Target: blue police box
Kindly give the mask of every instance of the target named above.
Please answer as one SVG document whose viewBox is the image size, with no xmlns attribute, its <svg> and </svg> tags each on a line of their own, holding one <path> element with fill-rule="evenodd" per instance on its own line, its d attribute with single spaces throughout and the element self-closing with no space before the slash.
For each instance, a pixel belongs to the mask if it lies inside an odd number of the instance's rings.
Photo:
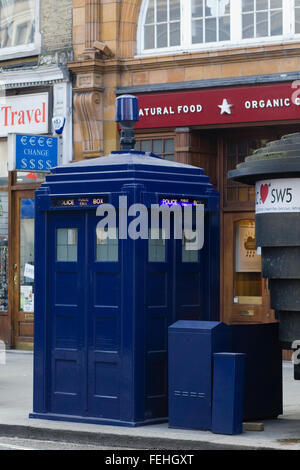
<svg viewBox="0 0 300 470">
<path fill-rule="evenodd" d="M 134 426 L 163 421 L 168 419 L 168 355 L 167 350 L 168 326 L 178 320 L 217 320 L 219 315 L 219 195 L 213 188 L 203 170 L 192 166 L 165 160 L 150 153 L 140 152 L 126 148 L 106 156 L 78 162 L 55 168 L 36 192 L 35 201 L 35 276 L 34 393 L 33 412 L 29 417 Z M 200 202 L 205 205 L 204 247 L 198 251 L 187 251 L 184 239 L 164 239 L 160 228 L 157 239 L 143 238 L 134 239 L 124 236 L 125 219 L 119 224 L 125 200 L 129 209 L 134 202 L 146 206 L 150 218 L 151 205 L 190 205 L 195 209 Z M 96 213 L 98 206 L 110 204 L 116 209 L 116 238 L 105 238 L 105 230 L 96 230 L 101 219 Z M 129 223 L 132 217 L 127 213 Z"/>
</svg>

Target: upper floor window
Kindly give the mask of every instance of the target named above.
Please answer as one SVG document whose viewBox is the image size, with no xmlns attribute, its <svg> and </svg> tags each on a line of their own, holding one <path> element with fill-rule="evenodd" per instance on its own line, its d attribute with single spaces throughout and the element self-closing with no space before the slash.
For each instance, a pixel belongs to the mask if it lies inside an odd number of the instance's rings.
<svg viewBox="0 0 300 470">
<path fill-rule="evenodd" d="M 0 59 L 11 58 L 15 56 L 24 56 L 39 53 L 38 9 L 39 1 L 37 0 L 0 0 Z"/>
<path fill-rule="evenodd" d="M 300 37 L 300 0 L 143 0 L 139 21 L 138 38 L 138 52 L 144 54 L 151 53 L 235 46 L 273 41 L 292 40 Z"/>
</svg>

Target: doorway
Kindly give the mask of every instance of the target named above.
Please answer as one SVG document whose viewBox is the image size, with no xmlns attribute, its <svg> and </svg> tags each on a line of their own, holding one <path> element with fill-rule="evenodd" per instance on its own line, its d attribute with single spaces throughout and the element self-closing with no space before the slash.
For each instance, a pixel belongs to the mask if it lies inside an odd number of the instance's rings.
<svg viewBox="0 0 300 470">
<path fill-rule="evenodd" d="M 12 277 L 12 347 L 18 349 L 29 350 L 33 349 L 34 300 L 34 190 L 25 190 L 23 191 L 15 191 L 12 200 L 14 216 L 12 222 L 12 244 L 11 257 Z"/>
</svg>

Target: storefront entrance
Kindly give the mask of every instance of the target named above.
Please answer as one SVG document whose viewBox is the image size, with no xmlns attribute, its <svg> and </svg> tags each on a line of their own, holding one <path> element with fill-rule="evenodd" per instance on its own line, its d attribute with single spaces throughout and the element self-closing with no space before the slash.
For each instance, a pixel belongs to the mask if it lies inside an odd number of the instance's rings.
<svg viewBox="0 0 300 470">
<path fill-rule="evenodd" d="M 13 327 L 12 338 L 12 346 L 17 349 L 33 349 L 33 343 L 34 298 L 34 191 L 30 190 L 18 191 L 13 194 L 13 211 L 15 216 L 12 221 L 12 243 L 14 248 L 11 255 L 12 277 L 12 323 Z"/>
</svg>

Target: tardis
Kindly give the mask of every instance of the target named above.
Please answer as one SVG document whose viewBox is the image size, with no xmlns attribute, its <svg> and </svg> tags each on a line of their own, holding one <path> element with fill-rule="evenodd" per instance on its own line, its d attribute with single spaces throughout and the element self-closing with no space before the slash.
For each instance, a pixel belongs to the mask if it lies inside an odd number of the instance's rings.
<svg viewBox="0 0 300 470">
<path fill-rule="evenodd" d="M 167 421 L 168 415 L 168 326 L 178 320 L 219 320 L 219 194 L 212 186 L 203 169 L 163 159 L 153 154 L 133 150 L 134 140 L 131 122 L 139 118 L 118 118 L 123 126 L 121 136 L 121 151 L 114 151 L 108 156 L 72 163 L 53 169 L 35 195 L 35 280 L 34 389 L 33 411 L 29 417 L 128 426 L 135 426 Z M 165 237 L 161 219 L 156 237 L 151 237 L 151 207 L 166 205 L 170 208 L 191 205 L 193 212 L 199 203 L 204 207 L 204 244 L 201 250 L 188 250 L 185 237 L 176 239 L 171 225 L 169 238 Z M 143 229 L 143 237 L 130 237 L 126 230 L 134 219 L 131 212 L 133 203 L 145 207 L 148 215 L 148 232 Z M 99 228 L 99 210 L 103 205 L 115 208 L 114 227 Z M 135 105 L 135 98 L 124 98 Z M 108 230 L 114 231 L 114 236 L 108 237 Z"/>
</svg>

